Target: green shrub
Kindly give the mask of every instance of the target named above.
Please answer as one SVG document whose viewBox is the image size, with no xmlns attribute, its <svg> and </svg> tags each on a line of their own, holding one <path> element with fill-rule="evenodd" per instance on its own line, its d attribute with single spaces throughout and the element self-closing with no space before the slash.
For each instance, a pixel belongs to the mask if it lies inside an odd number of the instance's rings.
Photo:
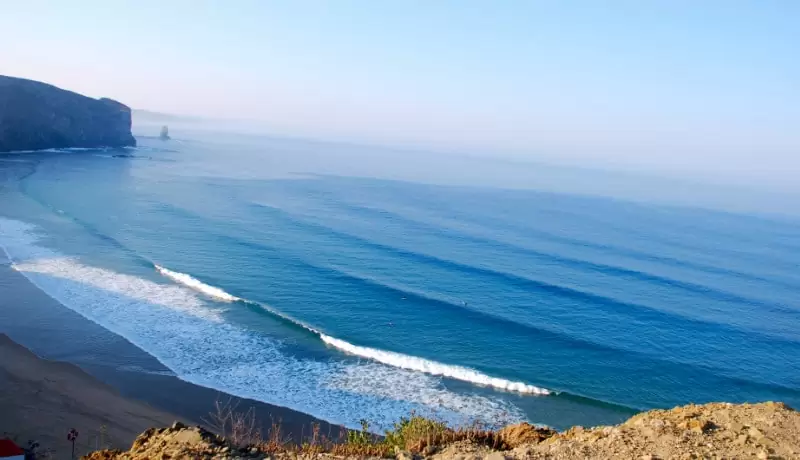
<svg viewBox="0 0 800 460">
<path fill-rule="evenodd" d="M 363 419 L 360 422 L 362 428 L 361 431 L 352 430 L 348 432 L 347 437 L 347 442 L 348 444 L 364 446 L 365 445 L 375 444 L 375 438 L 369 431 L 369 424 L 367 420 Z"/>
<path fill-rule="evenodd" d="M 410 418 L 402 417 L 400 421 L 395 423 L 393 430 L 386 430 L 384 442 L 390 447 L 405 450 L 418 450 L 427 445 L 437 444 L 441 440 L 451 431 L 445 423 L 416 415 L 412 413 Z"/>
</svg>

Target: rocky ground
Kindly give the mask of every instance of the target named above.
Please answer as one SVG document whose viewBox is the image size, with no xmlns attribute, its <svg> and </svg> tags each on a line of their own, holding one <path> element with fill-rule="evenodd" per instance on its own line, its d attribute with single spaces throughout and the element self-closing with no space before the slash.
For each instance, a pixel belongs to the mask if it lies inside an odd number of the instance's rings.
<svg viewBox="0 0 800 460">
<path fill-rule="evenodd" d="M 506 457 L 524 459 L 643 459 L 769 459 L 800 459 L 800 413 L 780 403 L 769 403 L 748 405 L 714 404 L 685 406 L 669 410 L 656 410 L 636 415 L 621 425 L 588 429 L 575 427 L 537 444 L 527 444 L 503 453 Z M 460 446 L 450 446 L 434 457 L 444 460 L 460 455 L 465 449 Z M 476 448 L 474 455 L 485 457 L 491 453 Z"/>
<path fill-rule="evenodd" d="M 401 460 L 424 457 L 437 460 L 574 459 L 800 459 L 800 413 L 780 403 L 769 403 L 736 405 L 723 403 L 684 406 L 669 410 L 656 410 L 640 414 L 617 426 L 588 428 L 575 427 L 561 434 L 524 424 L 506 428 L 497 434 L 505 450 L 497 450 L 465 439 L 445 446 L 427 446 L 421 454 L 398 450 L 395 455 Z M 327 453 L 290 451 L 266 453 L 258 446 L 236 447 L 226 440 L 197 427 L 190 428 L 177 424 L 171 428 L 151 429 L 139 436 L 129 451 L 99 451 L 85 458 L 92 460 L 128 460 L 193 458 L 237 459 L 258 458 L 340 458 Z"/>
</svg>

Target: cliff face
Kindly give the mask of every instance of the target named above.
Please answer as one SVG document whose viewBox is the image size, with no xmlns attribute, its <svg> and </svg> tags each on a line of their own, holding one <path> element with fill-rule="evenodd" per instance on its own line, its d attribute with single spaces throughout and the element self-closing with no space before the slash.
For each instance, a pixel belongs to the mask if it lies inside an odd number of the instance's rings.
<svg viewBox="0 0 800 460">
<path fill-rule="evenodd" d="M 131 111 L 129 107 L 110 99 L 94 99 L 47 84 L 36 81 L 0 75 L 0 152 L 23 150 L 35 150 L 52 148 L 93 147 L 112 147 L 135 146 L 136 142 L 131 133 Z"/>
</svg>

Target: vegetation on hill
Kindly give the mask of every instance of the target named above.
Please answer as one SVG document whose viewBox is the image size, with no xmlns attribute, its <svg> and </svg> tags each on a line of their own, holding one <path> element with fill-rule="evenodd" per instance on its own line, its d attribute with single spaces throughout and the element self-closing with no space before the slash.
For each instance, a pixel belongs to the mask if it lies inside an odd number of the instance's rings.
<svg viewBox="0 0 800 460">
<path fill-rule="evenodd" d="M 591 428 L 575 427 L 562 433 L 526 424 L 513 425 L 496 431 L 473 428 L 453 429 L 440 422 L 415 415 L 403 419 L 381 437 L 371 434 L 367 422 L 359 431 L 343 431 L 337 439 L 331 439 L 312 429 L 309 438 L 301 444 L 284 442 L 281 438 L 279 426 L 273 425 L 269 439 L 261 439 L 248 414 L 225 413 L 227 432 L 219 436 L 199 427 L 190 428 L 178 423 L 169 428 L 151 429 L 138 437 L 129 451 L 102 450 L 85 457 L 90 460 L 141 460 L 155 458 L 217 458 L 224 459 L 273 458 L 361 458 L 394 457 L 405 460 L 421 457 L 443 460 L 482 458 L 494 460 L 515 459 L 603 459 L 611 458 L 658 459 L 731 458 L 800 459 L 800 413 L 780 403 L 738 404 L 722 403 L 684 406 L 669 410 L 655 410 L 636 415 L 621 425 Z"/>
</svg>

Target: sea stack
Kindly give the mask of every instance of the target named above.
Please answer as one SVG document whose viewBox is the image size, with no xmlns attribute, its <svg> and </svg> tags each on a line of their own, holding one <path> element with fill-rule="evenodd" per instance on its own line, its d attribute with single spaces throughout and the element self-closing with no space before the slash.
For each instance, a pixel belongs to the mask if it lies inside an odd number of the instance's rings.
<svg viewBox="0 0 800 460">
<path fill-rule="evenodd" d="M 162 126 L 159 137 L 162 140 L 169 140 L 170 138 L 168 131 L 168 127 L 169 126 L 165 125 L 163 126 Z"/>
<path fill-rule="evenodd" d="M 131 132 L 131 111 L 128 106 L 107 98 L 95 99 L 37 81 L 0 75 L 0 152 L 57 148 L 83 148 L 136 146 L 136 141 Z"/>
</svg>

